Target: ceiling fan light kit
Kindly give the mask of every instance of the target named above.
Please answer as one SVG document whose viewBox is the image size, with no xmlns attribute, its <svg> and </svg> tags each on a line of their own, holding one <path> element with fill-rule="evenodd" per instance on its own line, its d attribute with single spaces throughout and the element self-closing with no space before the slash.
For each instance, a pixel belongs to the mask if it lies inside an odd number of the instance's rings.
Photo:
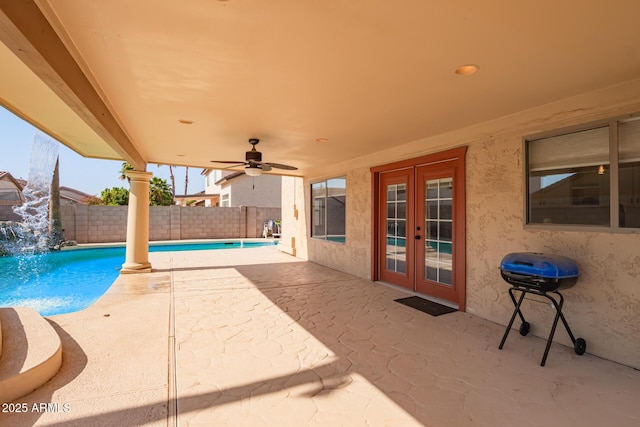
<svg viewBox="0 0 640 427">
<path fill-rule="evenodd" d="M 262 170 L 258 167 L 256 166 L 249 165 L 245 166 L 245 174 L 249 176 L 256 177 L 261 175 L 262 174 Z"/>
</svg>

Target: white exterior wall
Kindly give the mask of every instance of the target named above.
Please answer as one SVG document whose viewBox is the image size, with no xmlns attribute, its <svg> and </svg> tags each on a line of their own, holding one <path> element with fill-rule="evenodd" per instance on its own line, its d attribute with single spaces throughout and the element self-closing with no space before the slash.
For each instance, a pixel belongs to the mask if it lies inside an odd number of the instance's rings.
<svg viewBox="0 0 640 427">
<path fill-rule="evenodd" d="M 303 183 L 289 180 L 283 192 L 283 201 L 296 200 L 299 216 L 295 219 L 291 208 L 283 205 L 283 246 L 293 238 L 296 246 L 296 256 L 371 280 L 372 246 L 372 191 L 370 167 L 437 152 L 459 146 L 468 146 L 466 158 L 466 262 L 467 311 L 505 326 L 514 310 L 508 294 L 509 285 L 500 278 L 499 265 L 503 256 L 511 252 L 532 251 L 565 255 L 577 261 L 581 276 L 574 288 L 564 290 L 565 300 L 564 313 L 575 335 L 587 339 L 587 352 L 640 369 L 640 233 L 547 230 L 524 227 L 524 205 L 525 201 L 523 140 L 524 136 L 636 112 L 640 112 L 640 80 L 567 99 L 489 122 L 408 144 L 310 173 Z M 346 245 L 310 238 L 309 212 L 311 183 L 323 179 L 347 175 L 347 216 Z M 550 305 L 525 302 L 525 315 L 532 326 L 532 334 L 547 338 L 553 315 Z M 570 341 L 563 326 L 559 324 L 555 340 L 569 345 Z M 501 336 L 496 336 L 495 345 L 499 344 Z"/>
<path fill-rule="evenodd" d="M 223 184 L 220 191 L 221 197 L 221 202 L 223 194 L 229 194 L 230 207 L 248 206 L 265 207 L 281 207 L 282 180 L 282 176 L 264 174 L 255 178 L 245 175 L 238 176 Z"/>
<path fill-rule="evenodd" d="M 282 176 L 264 174 L 258 177 L 253 178 L 246 175 L 237 176 L 226 182 L 223 182 L 220 186 L 215 184 L 218 180 L 235 172 L 233 171 L 211 170 L 205 178 L 205 194 L 220 194 L 219 202 L 221 207 L 225 195 L 229 197 L 229 207 L 249 206 L 264 207 L 281 207 L 282 180 Z M 211 207 L 211 201 L 207 200 L 204 206 Z"/>
<path fill-rule="evenodd" d="M 212 170 L 204 176 L 205 182 L 205 188 L 204 190 L 205 194 L 220 194 L 221 190 L 221 186 L 215 184 L 222 176 L 223 171 L 219 170 Z M 210 207 L 212 206 L 210 198 L 205 201 L 205 207 Z"/>
</svg>

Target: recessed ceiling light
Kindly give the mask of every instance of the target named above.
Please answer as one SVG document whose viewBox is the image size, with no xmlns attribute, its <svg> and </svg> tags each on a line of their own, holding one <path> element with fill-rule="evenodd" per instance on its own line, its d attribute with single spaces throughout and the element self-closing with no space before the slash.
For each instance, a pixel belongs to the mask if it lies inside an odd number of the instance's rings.
<svg viewBox="0 0 640 427">
<path fill-rule="evenodd" d="M 471 75 L 475 73 L 479 70 L 479 66 L 477 65 L 472 64 L 469 64 L 458 67 L 454 72 L 456 75 L 465 76 Z"/>
<path fill-rule="evenodd" d="M 316 138 L 315 141 L 321 143 L 327 142 L 328 140 L 328 138 Z"/>
<path fill-rule="evenodd" d="M 185 119 L 179 119 L 178 122 L 182 124 L 187 124 L 189 125 L 194 123 L 194 121 Z"/>
</svg>

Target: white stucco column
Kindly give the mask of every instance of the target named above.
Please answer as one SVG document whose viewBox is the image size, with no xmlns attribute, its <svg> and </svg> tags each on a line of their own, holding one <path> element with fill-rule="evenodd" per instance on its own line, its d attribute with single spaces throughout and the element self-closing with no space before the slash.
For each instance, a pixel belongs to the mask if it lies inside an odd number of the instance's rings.
<svg viewBox="0 0 640 427">
<path fill-rule="evenodd" d="M 151 272 L 151 265 L 148 260 L 149 232 L 149 180 L 154 175 L 150 172 L 132 171 L 125 172 L 130 181 L 130 191 L 128 209 L 126 244 L 126 258 L 121 270 L 121 274 L 132 273 Z"/>
</svg>

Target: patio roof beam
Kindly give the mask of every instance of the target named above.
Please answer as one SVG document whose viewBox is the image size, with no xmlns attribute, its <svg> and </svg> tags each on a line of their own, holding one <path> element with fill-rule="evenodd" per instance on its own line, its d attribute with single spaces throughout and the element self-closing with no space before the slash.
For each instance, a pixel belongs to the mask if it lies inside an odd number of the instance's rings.
<svg viewBox="0 0 640 427">
<path fill-rule="evenodd" d="M 16 1 L 12 0 L 0 0 L 0 40 L 72 109 L 111 147 L 137 170 L 144 171 L 147 163 L 114 116 L 41 11 L 33 0 Z"/>
</svg>

